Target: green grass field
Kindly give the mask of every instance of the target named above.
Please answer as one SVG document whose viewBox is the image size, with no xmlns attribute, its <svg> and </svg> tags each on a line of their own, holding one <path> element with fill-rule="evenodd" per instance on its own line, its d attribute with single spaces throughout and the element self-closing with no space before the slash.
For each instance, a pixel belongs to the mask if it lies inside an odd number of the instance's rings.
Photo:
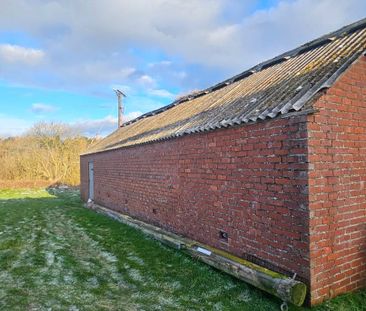
<svg viewBox="0 0 366 311">
<path fill-rule="evenodd" d="M 242 310 L 279 310 L 281 301 L 229 276 L 219 272 L 193 259 L 178 251 L 168 248 L 125 225 L 84 208 L 76 190 L 48 192 L 44 190 L 0 190 L 0 310 L 71 310 Z M 313 310 L 366 310 L 366 291 L 339 297 L 316 308 Z M 290 306 L 290 310 L 307 310 L 304 308 L 297 308 Z"/>
</svg>

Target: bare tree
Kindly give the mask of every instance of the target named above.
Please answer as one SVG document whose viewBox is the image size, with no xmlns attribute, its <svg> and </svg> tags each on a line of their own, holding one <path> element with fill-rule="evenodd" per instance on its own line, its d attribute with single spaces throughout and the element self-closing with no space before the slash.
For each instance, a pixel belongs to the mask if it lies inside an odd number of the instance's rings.
<svg viewBox="0 0 366 311">
<path fill-rule="evenodd" d="M 5 180 L 36 180 L 46 180 L 52 183 L 61 182 L 75 185 L 79 183 L 79 176 L 80 172 L 79 163 L 79 155 L 86 150 L 93 140 L 82 136 L 76 129 L 64 123 L 46 122 L 40 122 L 36 124 L 23 136 L 4 140 L 0 140 L 0 179 Z"/>
</svg>

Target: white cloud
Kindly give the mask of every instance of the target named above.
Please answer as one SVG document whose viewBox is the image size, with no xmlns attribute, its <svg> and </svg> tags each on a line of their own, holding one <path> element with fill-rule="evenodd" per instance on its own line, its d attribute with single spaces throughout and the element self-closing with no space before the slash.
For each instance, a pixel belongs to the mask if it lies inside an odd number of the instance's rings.
<svg viewBox="0 0 366 311">
<path fill-rule="evenodd" d="M 148 67 L 153 68 L 153 67 L 168 66 L 172 65 L 172 61 L 164 60 L 162 61 L 149 63 L 148 66 Z"/>
<path fill-rule="evenodd" d="M 140 76 L 137 80 L 138 82 L 139 83 L 145 86 L 155 86 L 156 84 L 156 83 L 155 79 L 150 76 L 145 74 L 145 75 Z"/>
<path fill-rule="evenodd" d="M 66 66 L 62 63 L 56 63 L 51 66 L 54 66 L 53 70 L 57 71 L 58 75 L 61 75 L 62 83 L 69 87 L 72 81 L 74 85 L 73 87 L 77 86 L 82 88 L 86 86 L 98 86 L 101 84 L 118 84 L 116 83 L 126 81 L 135 74 L 136 70 L 135 68 L 127 65 L 125 66 L 115 64 L 108 60 L 84 60 Z M 68 81 L 63 80 L 66 76 L 70 80 Z M 59 84 L 60 82 L 57 78 L 56 83 Z"/>
<path fill-rule="evenodd" d="M 100 119 L 95 119 L 79 120 L 71 124 L 74 127 L 80 132 L 85 135 L 90 136 L 104 136 L 108 134 L 117 129 L 118 119 L 115 117 L 110 115 Z M 123 119 L 125 123 L 126 122 L 137 117 L 141 115 L 142 113 L 138 111 L 134 111 L 136 112 L 131 112 L 125 115 Z"/>
<path fill-rule="evenodd" d="M 4 137 L 15 136 L 23 134 L 31 125 L 30 121 L 19 118 L 18 118 L 3 114 L 0 114 L 0 137 Z"/>
<path fill-rule="evenodd" d="M 60 0 L 46 1 L 2 0 L 0 14 L 0 29 L 23 31 L 42 43 L 43 50 L 33 50 L 17 46 L 3 45 L 0 58 L 30 64 L 37 63 L 47 55 L 44 68 L 47 78 L 36 82 L 49 86 L 69 89 L 106 88 L 112 84 L 143 83 L 147 88 L 167 88 L 160 81 L 167 82 L 173 76 L 170 72 L 186 72 L 187 76 L 176 76 L 172 83 L 179 83 L 180 78 L 187 88 L 201 88 L 214 81 L 218 81 L 299 44 L 363 17 L 366 10 L 366 0 L 283 0 L 271 8 L 254 12 L 250 9 L 258 1 L 198 0 L 146 0 L 124 1 L 116 0 L 94 1 L 81 0 L 67 1 Z M 34 83 L 36 77 L 33 71 L 21 74 L 14 74 L 12 68 L 4 72 L 0 67 L 0 74 L 6 79 L 21 83 Z M 183 68 L 177 68 L 177 62 L 152 60 L 145 55 L 155 55 L 156 51 L 165 59 L 178 59 Z M 189 66 L 197 64 L 202 67 L 195 70 Z"/>
<path fill-rule="evenodd" d="M 58 107 L 51 105 L 40 103 L 34 103 L 33 105 L 32 103 L 31 110 L 32 112 L 37 114 L 44 113 L 50 113 L 55 111 L 59 108 Z"/>
<path fill-rule="evenodd" d="M 117 118 L 111 115 L 106 116 L 106 117 L 98 119 L 81 119 L 70 123 L 70 125 L 83 135 L 92 136 L 104 136 L 109 134 L 117 128 Z M 10 116 L 5 114 L 0 114 L 0 138 L 2 137 L 6 138 L 7 137 L 18 136 L 24 134 L 34 124 L 33 120 L 27 120 Z M 135 111 L 128 113 L 124 116 L 123 121 L 126 122 L 136 118 L 143 114 L 139 111 Z"/>
<path fill-rule="evenodd" d="M 18 63 L 30 65 L 35 65 L 41 62 L 45 55 L 44 51 L 38 49 L 28 48 L 23 47 L 18 45 L 4 44 L 0 44 L 0 61 L 7 63 Z"/>
<path fill-rule="evenodd" d="M 139 111 L 133 111 L 135 112 L 131 112 L 127 114 L 123 117 L 123 121 L 126 122 L 127 122 L 140 116 L 141 115 L 143 114 Z"/>
<path fill-rule="evenodd" d="M 166 98 L 172 99 L 176 97 L 176 94 L 174 94 L 168 91 L 169 90 L 161 89 L 152 89 L 148 91 L 149 94 L 154 96 Z"/>
<path fill-rule="evenodd" d="M 117 118 L 116 118 L 112 116 L 107 116 L 104 118 L 100 119 L 96 119 L 80 120 L 72 124 L 73 128 L 74 127 L 80 132 L 84 134 L 89 136 L 100 135 L 104 135 L 111 132 L 117 128 Z"/>
</svg>

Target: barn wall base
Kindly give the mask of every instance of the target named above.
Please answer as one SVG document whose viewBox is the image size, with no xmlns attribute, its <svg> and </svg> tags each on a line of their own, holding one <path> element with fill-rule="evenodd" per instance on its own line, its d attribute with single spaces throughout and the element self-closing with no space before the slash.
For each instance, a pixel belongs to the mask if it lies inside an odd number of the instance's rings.
<svg viewBox="0 0 366 311">
<path fill-rule="evenodd" d="M 291 303 L 297 306 L 301 306 L 304 302 L 306 295 L 306 285 L 299 281 L 242 259 L 228 253 L 180 236 L 166 231 L 160 228 L 133 218 L 127 215 L 115 212 L 96 204 L 88 204 L 87 206 L 96 211 L 117 220 L 118 221 L 142 231 L 147 235 L 171 247 L 181 250 L 195 258 L 211 266 L 231 275 L 279 298 L 283 301 Z"/>
</svg>

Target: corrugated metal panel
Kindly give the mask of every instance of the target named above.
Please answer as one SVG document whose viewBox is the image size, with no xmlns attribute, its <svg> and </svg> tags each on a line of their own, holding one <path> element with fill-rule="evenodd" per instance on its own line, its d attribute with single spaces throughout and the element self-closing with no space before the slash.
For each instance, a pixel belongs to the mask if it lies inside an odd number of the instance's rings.
<svg viewBox="0 0 366 311">
<path fill-rule="evenodd" d="M 167 106 L 151 112 L 129 122 L 91 148 L 88 153 L 96 152 L 166 139 L 192 133 L 206 131 L 275 117 L 303 109 L 320 89 L 329 87 L 336 79 L 366 48 L 366 19 L 365 19 L 322 37 L 271 60 L 260 64 L 238 75 L 201 92 L 176 101 Z"/>
</svg>

